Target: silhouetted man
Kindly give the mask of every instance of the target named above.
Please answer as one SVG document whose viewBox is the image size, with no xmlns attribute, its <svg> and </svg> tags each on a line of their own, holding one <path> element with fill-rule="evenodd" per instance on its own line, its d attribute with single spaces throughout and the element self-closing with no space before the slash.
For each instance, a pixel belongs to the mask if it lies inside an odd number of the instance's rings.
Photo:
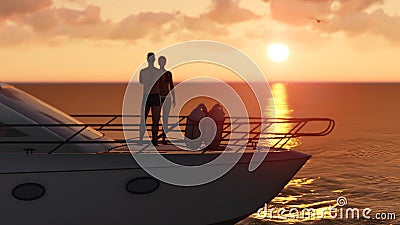
<svg viewBox="0 0 400 225">
<path fill-rule="evenodd" d="M 161 107 L 160 94 L 159 81 L 160 73 L 159 69 L 155 68 L 154 65 L 155 57 L 154 53 L 150 52 L 147 56 L 148 66 L 140 71 L 140 83 L 143 84 L 144 90 L 143 94 L 142 107 L 141 123 L 140 130 L 140 144 L 144 143 L 143 142 L 143 137 L 146 130 L 146 121 L 151 108 L 152 120 L 152 141 L 153 145 L 157 146 L 157 138 L 159 129 L 160 111 Z"/>
</svg>

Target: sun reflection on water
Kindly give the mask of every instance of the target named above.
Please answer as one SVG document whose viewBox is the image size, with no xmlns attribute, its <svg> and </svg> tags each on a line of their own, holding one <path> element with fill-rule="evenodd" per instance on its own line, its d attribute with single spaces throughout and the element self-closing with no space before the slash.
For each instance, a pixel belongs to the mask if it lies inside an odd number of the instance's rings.
<svg viewBox="0 0 400 225">
<path fill-rule="evenodd" d="M 291 118 L 292 116 L 293 109 L 291 109 L 288 102 L 287 95 L 286 84 L 282 83 L 272 83 L 271 86 L 271 91 L 273 95 L 274 99 L 269 99 L 268 105 L 275 105 L 275 113 L 273 113 L 273 109 L 268 107 L 265 109 L 268 116 L 278 118 Z M 286 123 L 279 123 L 275 125 L 275 133 L 285 133 L 289 132 L 292 128 L 292 124 Z M 301 144 L 298 138 L 292 138 L 285 144 L 284 148 L 291 149 Z"/>
<path fill-rule="evenodd" d="M 319 177 L 315 178 L 301 178 L 293 179 L 286 185 L 285 190 L 276 197 L 268 204 L 268 208 L 253 214 L 251 218 L 263 221 L 264 222 L 271 222 L 288 224 L 292 224 L 310 221 L 316 221 L 330 219 L 333 212 L 335 211 L 330 211 L 338 206 L 336 199 L 332 199 L 332 196 L 327 196 L 321 195 L 313 189 L 314 182 L 320 179 Z M 308 199 L 311 194 L 315 200 L 312 202 L 305 201 Z M 331 193 L 341 193 L 343 190 L 336 190 Z M 293 214 L 293 209 L 297 210 L 299 214 Z M 279 214 L 278 211 L 284 209 L 284 212 Z M 311 213 L 309 209 L 314 209 Z"/>
<path fill-rule="evenodd" d="M 267 223 L 273 223 L 292 224 L 310 221 L 329 220 L 334 212 L 331 210 L 338 206 L 335 196 L 342 193 L 342 190 L 335 190 L 328 194 L 319 192 L 317 182 L 321 180 L 319 176 L 314 178 L 300 178 L 292 179 L 286 186 L 284 190 L 269 203 L 267 205 L 267 209 L 259 211 L 249 217 Z M 287 95 L 287 85 L 283 83 L 275 83 L 271 85 L 271 89 L 274 99 L 270 99 L 268 103 L 275 106 L 275 114 L 272 108 L 267 107 L 265 111 L 269 117 L 282 118 L 292 118 L 293 109 L 290 106 Z M 275 127 L 275 133 L 287 133 L 293 128 L 291 123 L 278 123 Z M 284 147 L 287 149 L 291 149 L 301 144 L 300 139 L 290 139 Z M 308 209 L 312 209 L 312 215 L 301 215 L 303 210 L 307 212 Z M 290 209 L 296 209 L 300 212 L 299 216 L 294 216 Z M 278 210 L 284 209 L 284 213 L 279 214 Z"/>
</svg>

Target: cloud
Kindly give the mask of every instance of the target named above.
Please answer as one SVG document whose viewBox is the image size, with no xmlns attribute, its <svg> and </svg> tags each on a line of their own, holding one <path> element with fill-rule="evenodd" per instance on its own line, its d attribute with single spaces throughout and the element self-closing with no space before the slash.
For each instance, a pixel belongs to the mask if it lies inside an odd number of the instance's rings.
<svg viewBox="0 0 400 225">
<path fill-rule="evenodd" d="M 317 0 L 263 0 L 269 3 L 272 19 L 289 25 L 302 26 L 310 26 L 315 30 L 325 33 L 343 32 L 351 36 L 364 34 L 368 33 L 376 35 L 381 35 L 391 40 L 400 40 L 399 30 L 394 27 L 400 27 L 400 16 L 389 16 L 381 9 L 384 4 L 384 0 L 331 0 L 327 1 Z M 317 23 L 316 18 L 326 21 L 326 23 Z"/>
<path fill-rule="evenodd" d="M 82 10 L 75 10 L 64 8 L 48 8 L 40 11 L 36 13 L 27 15 L 21 19 L 20 23 L 31 26 L 37 32 L 50 30 L 58 26 L 64 26 L 68 25 L 75 26 L 88 25 L 99 24 L 104 23 L 100 17 L 100 8 L 96 6 L 88 6 Z"/>
<path fill-rule="evenodd" d="M 64 0 L 64 1 L 77 4 L 83 6 L 86 4 L 86 0 Z"/>
<path fill-rule="evenodd" d="M 314 23 L 315 21 L 311 19 L 314 18 L 327 19 L 333 16 L 338 16 L 345 15 L 351 13 L 358 12 L 362 12 L 367 9 L 375 5 L 383 5 L 383 0 L 327 0 L 320 1 L 322 0 L 263 0 L 270 3 L 271 15 L 273 19 L 289 24 L 297 25 Z"/>
<path fill-rule="evenodd" d="M 330 8 L 329 1 L 309 0 L 270 0 L 270 6 L 272 19 L 280 21 L 288 24 L 297 25 L 305 24 L 311 22 L 310 17 L 317 17 L 323 15 L 325 15 L 330 12 Z"/>
<path fill-rule="evenodd" d="M 229 33 L 228 26 L 234 24 L 247 21 L 261 18 L 261 16 L 254 13 L 247 9 L 240 7 L 238 0 L 212 0 L 208 11 L 202 13 L 198 16 L 189 16 L 183 15 L 181 18 L 181 23 L 179 27 L 186 30 L 191 31 L 198 35 L 211 34 L 215 36 L 227 36 Z"/>
<path fill-rule="evenodd" d="M 153 40 L 159 40 L 171 35 L 180 36 L 192 36 L 200 37 L 211 36 L 213 37 L 229 35 L 229 26 L 235 24 L 247 21 L 259 19 L 261 16 L 254 13 L 247 9 L 240 6 L 239 0 L 212 0 L 208 10 L 196 16 L 190 16 L 177 12 L 156 12 L 148 11 L 130 15 L 117 22 L 104 20 L 101 16 L 101 7 L 90 5 L 80 6 L 78 10 L 66 7 L 58 7 L 53 4 L 51 0 L 16 0 L 14 1 L 0 1 L 0 17 L 3 18 L 3 23 L 0 22 L 0 29 L 4 34 L 10 31 L 10 34 L 5 36 L 10 37 L 18 35 L 18 40 L 22 40 L 24 34 L 29 34 L 30 41 L 36 41 L 41 39 L 47 42 L 59 37 L 68 38 L 105 39 L 133 41 L 144 38 L 149 38 Z M 79 4 L 85 4 L 85 0 L 68 0 L 66 1 Z M 4 39 L 1 43 L 6 43 L 8 39 L 12 44 L 17 42 L 9 40 L 13 38 Z M 20 26 L 21 32 L 16 31 Z"/>
<path fill-rule="evenodd" d="M 112 32 L 110 37 L 113 39 L 136 39 L 144 37 L 152 33 L 154 35 L 158 36 L 163 35 L 165 30 L 162 26 L 173 21 L 178 14 L 176 13 L 169 13 L 161 12 L 157 13 L 153 12 L 144 12 L 127 17 L 117 24 L 115 24 Z"/>
<path fill-rule="evenodd" d="M 241 7 L 239 5 L 240 2 L 237 0 L 213 0 L 209 11 L 201 15 L 200 17 L 204 17 L 212 21 L 222 24 L 229 24 L 241 22 L 249 20 L 258 19 L 262 17 L 249 10 Z"/>
<path fill-rule="evenodd" d="M 50 6 L 52 5 L 52 0 L 4 0 L 0 1 L 0 20 L 3 19 L 7 19 L 11 18 L 15 16 L 22 15 L 29 13 L 34 13 L 40 10 Z"/>
<path fill-rule="evenodd" d="M 384 0 L 354 0 L 350 1 L 344 0 L 334 0 L 336 1 L 331 1 L 331 10 L 339 14 L 343 14 L 355 12 L 360 12 L 370 8 L 370 7 L 375 6 L 382 5 L 384 4 Z"/>
<path fill-rule="evenodd" d="M 381 9 L 377 9 L 368 13 L 366 12 L 350 13 L 340 16 L 336 16 L 329 20 L 329 26 L 320 27 L 323 32 L 334 32 L 343 31 L 350 35 L 356 35 L 368 33 L 370 34 L 381 35 L 390 40 L 396 41 L 400 40 L 400 30 L 396 28 L 400 27 L 400 16 L 392 16 L 388 15 Z"/>
<path fill-rule="evenodd" d="M 29 15 L 26 16 L 21 19 L 23 24 L 25 24 L 31 26 L 34 30 L 39 31 L 43 31 L 48 30 L 54 27 L 58 24 L 58 20 L 57 15 L 53 9 L 48 8 L 37 13 Z"/>
<path fill-rule="evenodd" d="M 60 36 L 75 38 L 98 39 L 106 39 L 133 40 L 146 37 L 151 34 L 155 36 L 162 36 L 164 31 L 163 25 L 174 20 L 176 13 L 152 12 L 146 12 L 131 15 L 119 22 L 104 21 L 101 17 L 101 11 L 100 7 L 88 5 L 83 9 L 79 10 L 64 8 L 46 8 L 36 13 L 30 14 L 20 18 L 19 20 L 15 20 L 21 27 L 25 26 L 29 26 L 38 37 L 50 38 Z"/>
<path fill-rule="evenodd" d="M 96 6 L 88 6 L 83 10 L 75 10 L 63 8 L 57 9 L 55 10 L 59 19 L 64 22 L 71 25 L 77 25 L 92 24 L 101 23 L 102 21 L 100 17 L 100 8 Z"/>
<path fill-rule="evenodd" d="M 197 33 L 211 33 L 215 35 L 227 35 L 229 32 L 227 28 L 218 24 L 213 23 L 211 20 L 206 17 L 202 16 L 197 17 L 183 16 L 182 21 L 182 27 L 187 30 Z"/>
<path fill-rule="evenodd" d="M 30 39 L 28 38 L 32 38 L 32 33 L 29 29 L 23 28 L 19 26 L 14 25 L 10 25 L 12 26 L 0 27 L 0 45 L 12 45 L 21 43 Z"/>
<path fill-rule="evenodd" d="M 96 6 L 88 6 L 81 10 L 77 10 L 65 8 L 47 8 L 33 14 L 26 15 L 15 22 L 21 26 L 26 26 L 30 27 L 35 36 L 39 38 L 41 37 L 47 40 L 60 36 L 74 38 L 106 38 L 112 27 L 111 22 L 102 20 L 100 16 L 100 8 Z"/>
</svg>

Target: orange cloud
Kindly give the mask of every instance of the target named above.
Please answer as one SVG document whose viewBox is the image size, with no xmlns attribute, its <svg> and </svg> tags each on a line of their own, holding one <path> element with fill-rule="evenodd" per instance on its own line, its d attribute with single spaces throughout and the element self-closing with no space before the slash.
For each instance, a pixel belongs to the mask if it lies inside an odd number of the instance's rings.
<svg viewBox="0 0 400 225">
<path fill-rule="evenodd" d="M 391 16 L 386 14 L 381 8 L 384 4 L 384 0 L 332 0 L 328 1 L 314 0 L 263 0 L 270 3 L 271 15 L 273 19 L 287 24 L 299 26 L 306 25 L 312 26 L 313 29 L 325 33 L 330 33 L 342 31 L 350 35 L 355 35 L 369 33 L 383 36 L 391 40 L 400 40 L 400 30 L 394 27 L 400 27 L 400 16 Z M 317 23 L 315 18 L 321 19 L 325 23 Z"/>
<path fill-rule="evenodd" d="M 32 37 L 32 32 L 26 29 L 24 29 L 19 26 L 15 25 L 11 25 L 11 26 L 0 27 L 0 45 L 12 45 L 20 43 L 25 41 Z"/>
<path fill-rule="evenodd" d="M 4 1 L 0 1 L 0 19 L 7 19 L 15 16 L 22 15 L 29 13 L 34 13 L 40 10 L 50 6 L 52 5 L 52 0 L 2 0 Z"/>
<path fill-rule="evenodd" d="M 207 17 L 203 15 L 196 17 L 187 16 L 183 16 L 181 24 L 181 27 L 189 31 L 193 32 L 197 34 L 208 33 L 210 33 L 214 35 L 228 35 L 229 33 L 227 27 L 215 23 Z"/>
<path fill-rule="evenodd" d="M 83 10 L 73 10 L 64 8 L 56 9 L 58 17 L 64 22 L 68 24 L 75 25 L 94 24 L 102 22 L 100 17 L 100 13 L 101 9 L 99 7 L 95 6 L 88 6 Z"/>
<path fill-rule="evenodd" d="M 164 30 L 163 25 L 169 23 L 175 19 L 176 13 L 169 13 L 161 12 L 157 13 L 153 12 L 145 12 L 129 16 L 118 23 L 114 25 L 113 29 L 109 37 L 113 39 L 121 39 L 134 40 L 145 37 L 150 34 L 157 36 L 162 36 L 165 32 L 165 28 Z"/>
<path fill-rule="evenodd" d="M 311 22 L 315 22 L 308 19 L 311 17 L 315 17 L 324 16 L 330 13 L 330 5 L 329 1 L 309 0 L 270 0 L 271 17 L 274 19 L 288 24 L 297 25 L 309 24 Z"/>
<path fill-rule="evenodd" d="M 56 14 L 54 9 L 47 8 L 47 9 L 41 11 L 34 14 L 29 15 L 25 16 L 22 20 L 22 23 L 31 26 L 34 30 L 39 31 L 43 31 L 48 30 L 56 26 L 59 22 Z"/>
<path fill-rule="evenodd" d="M 297 25 L 302 24 L 308 24 L 316 22 L 309 19 L 313 17 L 323 19 L 325 20 L 332 16 L 336 16 L 345 15 L 349 13 L 362 12 L 372 6 L 377 5 L 383 5 L 383 0 L 333 0 L 326 1 L 316 0 L 263 0 L 270 3 L 271 14 L 273 19 L 278 20 L 285 23 Z"/>
<path fill-rule="evenodd" d="M 100 17 L 100 8 L 96 6 L 88 6 L 82 10 L 75 10 L 64 8 L 49 8 L 45 9 L 33 14 L 28 15 L 23 19 L 23 23 L 32 26 L 33 29 L 37 31 L 48 30 L 55 27 L 60 24 L 75 26 L 88 25 L 103 23 L 102 19 Z"/>
<path fill-rule="evenodd" d="M 332 11 L 336 11 L 337 14 L 344 14 L 354 12 L 358 12 L 363 11 L 371 7 L 371 6 L 382 5 L 384 2 L 384 0 L 354 0 L 350 1 L 344 0 L 335 0 L 337 1 L 332 1 L 331 5 L 332 7 Z M 336 3 L 336 8 L 335 6 Z"/>
<path fill-rule="evenodd" d="M 350 13 L 343 15 L 334 17 L 329 20 L 329 26 L 324 26 L 320 29 L 325 32 L 331 32 L 344 31 L 350 35 L 355 35 L 367 33 L 384 36 L 386 38 L 390 40 L 396 41 L 400 40 L 400 30 L 396 28 L 400 26 L 400 16 L 392 16 L 388 15 L 381 9 L 377 9 L 369 13 L 365 12 Z"/>
<path fill-rule="evenodd" d="M 6 44 L 8 40 L 12 44 L 26 40 L 34 41 L 42 39 L 46 41 L 59 36 L 75 38 L 113 39 L 134 41 L 141 38 L 145 38 L 149 37 L 154 40 L 158 40 L 168 35 L 180 35 L 182 32 L 186 34 L 211 34 L 219 36 L 225 36 L 229 34 L 228 26 L 237 23 L 260 18 L 260 16 L 247 9 L 243 8 L 239 5 L 239 0 L 212 0 L 209 10 L 197 16 L 190 16 L 182 14 L 178 12 L 143 12 L 128 16 L 119 22 L 104 21 L 101 17 L 101 9 L 96 6 L 87 6 L 82 9 L 58 8 L 52 7 L 52 0 L 17 0 L 15 1 L 0 1 L 0 16 L 13 22 L 12 26 L 3 23 L 0 27 L 0 33 L 2 33 L 7 37 L 1 43 Z M 80 0 L 67 0 L 81 4 L 86 1 Z M 13 36 L 19 36 L 15 41 L 10 41 Z M 17 31 L 19 26 L 22 31 Z"/>
<path fill-rule="evenodd" d="M 86 0 L 64 0 L 64 1 L 78 4 L 79 5 L 85 5 L 86 4 Z"/>
<path fill-rule="evenodd" d="M 221 24 L 229 24 L 241 22 L 249 20 L 258 19 L 262 17 L 249 10 L 239 6 L 240 1 L 236 0 L 229 1 L 225 0 L 212 0 L 212 3 L 210 11 L 203 14 L 203 16 L 211 20 Z"/>
<path fill-rule="evenodd" d="M 234 24 L 242 22 L 261 18 L 262 17 L 254 13 L 247 9 L 240 7 L 238 0 L 212 0 L 211 4 L 208 11 L 203 13 L 195 17 L 183 15 L 180 27 L 187 30 L 191 31 L 196 34 L 202 34 L 207 33 L 220 36 L 225 36 L 229 34 L 228 25 Z"/>
</svg>

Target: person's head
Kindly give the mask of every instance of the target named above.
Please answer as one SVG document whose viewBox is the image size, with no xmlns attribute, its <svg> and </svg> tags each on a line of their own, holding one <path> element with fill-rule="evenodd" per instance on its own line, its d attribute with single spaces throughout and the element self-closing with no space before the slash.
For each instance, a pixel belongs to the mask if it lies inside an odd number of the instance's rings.
<svg viewBox="0 0 400 225">
<path fill-rule="evenodd" d="M 160 56 L 158 59 L 158 63 L 162 69 L 163 68 L 164 68 L 166 64 L 166 57 L 164 56 Z"/>
<path fill-rule="evenodd" d="M 155 56 L 153 52 L 149 52 L 147 55 L 147 60 L 149 64 L 154 64 L 155 58 Z"/>
</svg>

